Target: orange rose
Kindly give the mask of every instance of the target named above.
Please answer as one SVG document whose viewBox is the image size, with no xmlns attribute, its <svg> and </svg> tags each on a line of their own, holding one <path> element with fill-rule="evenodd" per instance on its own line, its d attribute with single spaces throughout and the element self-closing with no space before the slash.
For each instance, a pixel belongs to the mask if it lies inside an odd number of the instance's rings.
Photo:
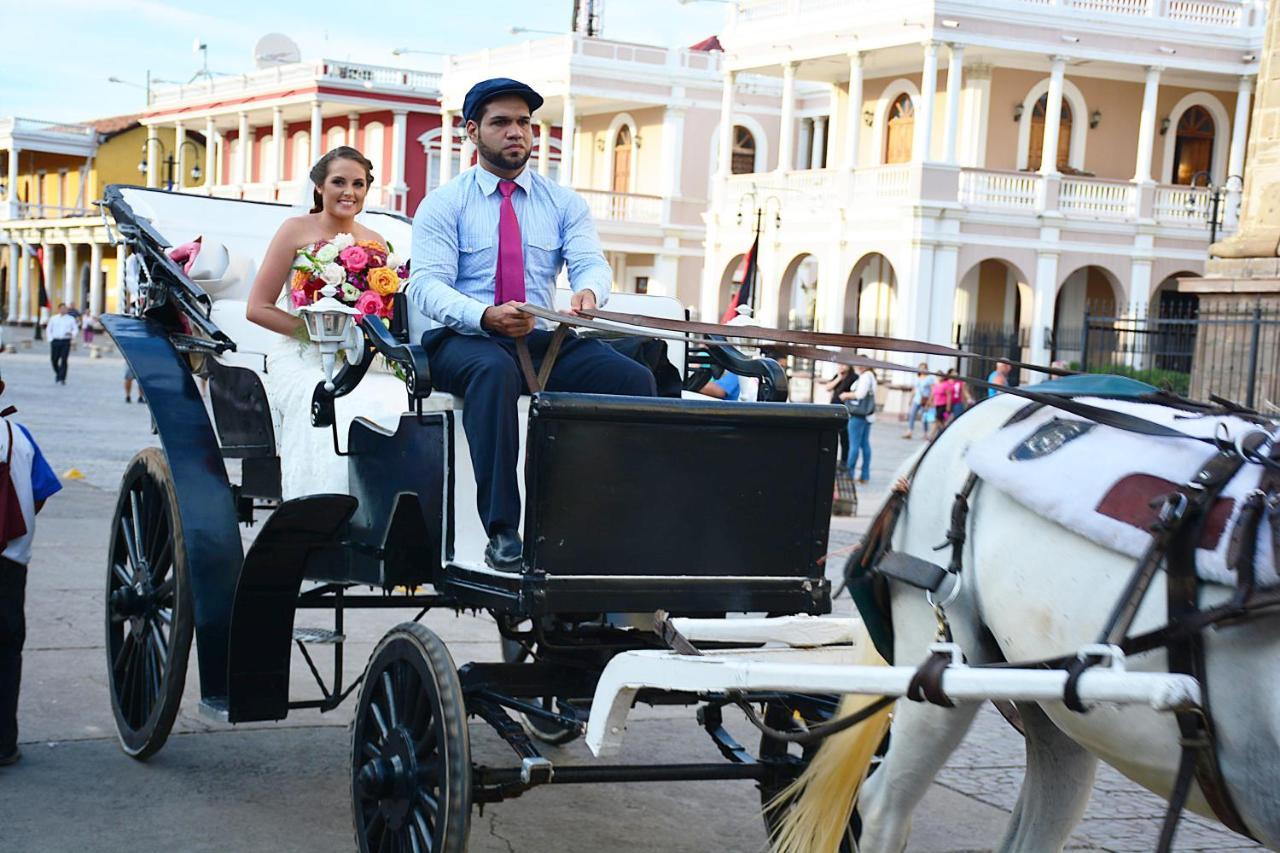
<svg viewBox="0 0 1280 853">
<path fill-rule="evenodd" d="M 309 275 L 304 271 L 299 269 L 300 270 L 295 270 L 291 282 L 291 290 L 301 290 L 309 279 Z"/>
<path fill-rule="evenodd" d="M 378 267 L 367 271 L 367 278 L 369 289 L 383 296 L 387 296 L 394 293 L 398 290 L 400 282 L 395 272 L 386 267 Z"/>
</svg>

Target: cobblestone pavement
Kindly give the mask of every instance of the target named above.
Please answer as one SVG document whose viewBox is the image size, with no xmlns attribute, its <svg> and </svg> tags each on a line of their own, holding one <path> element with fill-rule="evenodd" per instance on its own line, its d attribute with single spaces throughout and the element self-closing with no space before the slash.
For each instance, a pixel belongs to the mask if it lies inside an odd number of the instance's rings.
<svg viewBox="0 0 1280 853">
<path fill-rule="evenodd" d="M 350 702 L 330 715 L 299 711 L 280 723 L 229 727 L 210 723 L 196 713 L 196 666 L 191 666 L 181 712 L 168 746 L 144 766 L 126 759 L 117 750 L 105 683 L 101 592 L 106 539 L 117 483 L 129 458 L 142 446 L 155 443 L 146 406 L 123 403 L 121 359 L 106 346 L 102 359 L 73 352 L 67 386 L 55 386 L 43 346 L 0 355 L 0 370 L 9 386 L 0 405 L 15 404 L 59 475 L 74 467 L 83 473 L 42 513 L 28 592 L 29 631 L 20 721 L 25 761 L 0 773 L 0 824 L 4 849 L 53 851 L 220 850 L 345 850 L 350 844 L 347 755 Z M 473 815 L 472 851 L 587 850 L 608 846 L 610 851 L 763 850 L 757 794 L 751 785 L 691 783 L 679 785 L 573 786 L 566 790 L 538 791 Z M 927 852 L 988 850 L 998 840 L 1022 777 L 1023 757 L 1019 739 L 994 712 L 984 713 L 944 770 L 915 819 L 909 850 Z M 1072 849 L 1119 851 L 1149 850 L 1154 845 L 1163 803 L 1104 767 Z M 622 757 L 633 761 L 714 760 L 714 751 L 686 709 L 636 709 Z M 900 425 L 882 416 L 874 428 L 872 483 L 862 492 L 860 516 L 833 519 L 830 573 L 834 576 L 880 500 L 893 472 L 916 444 L 899 438 Z M 424 621 L 445 639 L 458 661 L 496 658 L 495 629 L 490 620 L 433 612 Z M 414 612 L 363 612 L 348 614 L 346 682 L 357 676 L 381 634 Z M 1250 849 L 1235 836 L 1195 817 L 1186 819 L 1178 834 L 1178 850 Z M 504 748 L 479 726 L 472 729 L 476 757 L 505 761 Z M 591 761 L 581 743 L 551 753 L 557 764 Z M 314 693 L 306 668 L 295 659 L 294 695 Z M 755 733 L 737 720 L 732 729 L 744 743 L 755 743 Z M 30 331 L 9 329 L 5 341 L 30 337 Z"/>
</svg>

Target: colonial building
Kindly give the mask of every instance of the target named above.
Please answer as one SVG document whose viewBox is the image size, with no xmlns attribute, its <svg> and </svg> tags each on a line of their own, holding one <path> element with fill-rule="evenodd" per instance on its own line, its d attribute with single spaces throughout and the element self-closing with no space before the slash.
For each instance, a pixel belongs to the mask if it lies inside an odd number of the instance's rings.
<svg viewBox="0 0 1280 853">
<path fill-rule="evenodd" d="M 123 270 L 123 246 L 115 247 L 100 211 L 94 204 L 108 183 L 138 183 L 140 162 L 160 163 L 168 185 L 190 187 L 201 181 L 198 168 L 194 178 L 184 164 L 198 161 L 205 151 L 204 137 L 195 134 L 183 142 L 169 130 L 148 136 L 137 115 L 116 117 L 80 124 L 62 124 L 15 117 L 0 118 L 0 154 L 4 164 L 0 180 L 0 289 L 0 301 L 8 322 L 37 322 L 47 306 L 62 302 L 97 312 L 118 310 L 119 279 Z M 169 156 L 177 150 L 178 161 Z"/>
<path fill-rule="evenodd" d="M 1219 236 L 1234 225 L 1253 83 L 1262 41 L 1262 5 L 1251 0 L 919 0 L 894 4 L 816 0 L 742 0 L 733 7 L 723 35 L 721 118 L 717 173 L 707 221 L 706 258 L 699 305 L 707 318 L 722 310 L 760 210 L 760 321 L 963 343 L 979 327 L 1019 333 L 1031 361 L 1070 356 L 1070 331 L 1080 326 L 1087 301 L 1103 314 L 1135 303 L 1157 307 L 1177 275 L 1200 274 L 1210 238 L 1210 212 L 1217 208 Z M 777 93 L 764 118 L 758 101 L 746 97 L 765 78 Z"/>
</svg>

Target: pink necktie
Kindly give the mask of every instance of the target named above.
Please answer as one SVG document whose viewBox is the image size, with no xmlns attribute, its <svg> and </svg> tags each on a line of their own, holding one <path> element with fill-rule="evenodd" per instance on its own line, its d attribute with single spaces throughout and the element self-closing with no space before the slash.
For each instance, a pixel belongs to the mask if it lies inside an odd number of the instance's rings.
<svg viewBox="0 0 1280 853">
<path fill-rule="evenodd" d="M 526 295 L 521 232 L 511 197 L 517 186 L 512 180 L 500 180 L 498 188 L 503 197 L 500 210 L 498 256 L 496 272 L 495 303 L 500 305 L 510 301 L 525 302 Z"/>
</svg>

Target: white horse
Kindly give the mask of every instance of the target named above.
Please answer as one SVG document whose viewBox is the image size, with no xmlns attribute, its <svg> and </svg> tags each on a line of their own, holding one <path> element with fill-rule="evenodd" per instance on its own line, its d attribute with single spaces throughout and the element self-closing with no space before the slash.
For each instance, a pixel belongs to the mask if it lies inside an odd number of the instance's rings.
<svg viewBox="0 0 1280 853">
<path fill-rule="evenodd" d="M 1136 561 L 1102 547 L 1036 515 L 993 488 L 979 483 L 970 499 L 969 534 L 963 553 L 964 584 L 956 601 L 946 609 L 954 636 L 972 663 L 1042 659 L 1072 653 L 1096 640 Z M 1027 769 L 1021 792 L 999 850 L 1038 853 L 1062 849 L 1086 807 L 1098 758 L 1158 795 L 1167 797 L 1172 790 L 1180 755 L 1175 717 L 1140 707 L 1098 707 L 1083 715 L 1068 711 L 1060 701 L 1018 705 L 1026 731 Z M 1273 850 L 1280 845 L 1280 617 L 1262 616 L 1206 632 L 1206 660 L 1222 771 L 1235 805 L 1252 833 Z M 863 822 L 862 853 L 896 853 L 906 848 L 912 811 L 971 724 L 980 703 L 960 703 L 950 709 L 900 699 L 893 719 L 891 745 L 879 768 L 864 784 L 857 803 Z M 894 537 L 894 549 L 936 562 L 941 559 L 934 550 L 949 527 L 953 499 L 968 475 L 964 452 L 1003 425 L 1026 402 L 1005 396 L 985 402 L 954 423 L 928 452 L 915 476 Z M 936 619 L 921 590 L 891 581 L 895 664 L 908 665 L 925 660 L 936 633 Z M 1131 633 L 1155 629 L 1166 623 L 1164 578 L 1161 573 L 1150 587 Z M 1164 650 L 1130 658 L 1129 669 L 1167 672 Z M 1201 606 L 1219 603 L 1232 593 L 1227 587 L 1204 587 Z M 1213 813 L 1194 786 L 1187 807 L 1212 819 Z"/>
</svg>

